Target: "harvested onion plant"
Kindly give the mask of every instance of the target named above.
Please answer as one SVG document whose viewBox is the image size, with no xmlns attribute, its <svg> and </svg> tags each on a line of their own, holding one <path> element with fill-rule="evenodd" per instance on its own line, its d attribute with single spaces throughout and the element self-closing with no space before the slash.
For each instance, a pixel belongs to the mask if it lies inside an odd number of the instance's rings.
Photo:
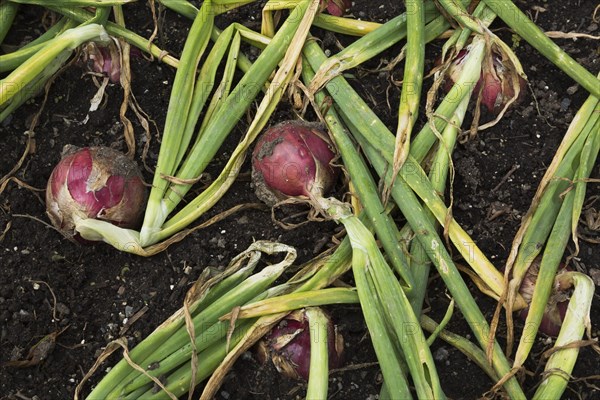
<svg viewBox="0 0 600 400">
<path fill-rule="evenodd" d="M 231 77 L 239 49 L 239 37 L 245 33 L 230 31 L 231 43 L 225 40 L 210 51 L 217 53 L 212 63 L 203 65 L 200 69 L 196 83 L 192 85 L 199 61 L 210 39 L 214 15 L 211 1 L 204 2 L 196 17 L 187 43 L 183 51 L 175 79 L 160 152 L 143 224 L 139 234 L 95 221 L 84 222 L 80 229 L 97 232 L 107 242 L 118 248 L 123 248 L 123 241 L 127 240 L 129 251 L 139 254 L 153 254 L 143 248 L 157 243 L 182 230 L 218 201 L 233 182 L 243 162 L 245 151 L 266 122 L 289 82 L 303 39 L 314 16 L 315 7 L 308 7 L 313 2 L 305 1 L 297 7 L 240 81 L 229 92 Z M 221 174 L 207 189 L 173 216 L 169 217 L 191 186 L 200 176 L 222 143 L 266 83 L 278 64 L 283 59 L 283 67 L 279 69 L 245 137 Z M 216 100 L 208 105 L 208 119 L 203 120 L 201 130 L 194 136 L 194 128 L 203 109 L 214 80 L 209 78 L 223 55 L 222 47 L 229 47 L 229 75 L 224 74 L 222 90 L 213 95 Z M 136 239 L 131 245 L 131 236 Z M 224 31 L 221 37 L 227 37 Z"/>
<path fill-rule="evenodd" d="M 232 331 L 228 322 L 218 321 L 220 317 L 232 309 L 243 305 L 247 302 L 259 300 L 269 295 L 268 289 L 275 281 L 295 260 L 297 254 L 293 248 L 281 244 L 266 242 L 256 242 L 233 260 L 224 271 L 212 276 L 209 268 L 187 294 L 185 305 L 128 353 L 95 387 L 86 399 L 150 398 L 175 398 L 193 389 L 195 385 L 208 377 L 224 358 L 230 348 L 240 342 L 251 325 L 251 321 L 238 324 Z M 282 261 L 255 272 L 263 254 L 279 254 L 284 256 Z M 112 351 L 120 348 L 119 341 L 109 346 Z"/>
<path fill-rule="evenodd" d="M 566 381 L 557 377 L 570 374 L 577 356 L 578 348 L 562 349 L 567 343 L 576 344 L 582 339 L 585 329 L 589 328 L 590 306 L 594 291 L 589 277 L 580 272 L 560 270 L 570 238 L 578 249 L 577 227 L 582 210 L 588 178 L 600 150 L 600 110 L 597 97 L 590 96 L 575 116 L 551 164 L 542 179 L 533 202 L 513 243 L 512 252 L 515 256 L 509 270 L 511 274 L 508 288 L 508 301 L 509 305 L 517 292 L 527 289 L 530 293 L 528 312 L 525 317 L 525 326 L 515 354 L 514 367 L 519 369 L 528 357 L 533 344 L 528 338 L 534 337 L 539 329 L 554 335 L 559 331 L 554 358 L 545 365 L 549 375 L 535 396 L 545 396 L 552 390 L 561 394 L 566 386 Z M 512 307 L 507 307 L 507 319 L 512 323 Z M 573 285 L 573 293 L 570 297 L 565 295 Z M 550 317 L 557 314 L 565 320 Z M 552 382 L 550 390 L 544 387 Z M 563 312 L 559 312 L 559 307 L 563 307 Z"/>
</svg>

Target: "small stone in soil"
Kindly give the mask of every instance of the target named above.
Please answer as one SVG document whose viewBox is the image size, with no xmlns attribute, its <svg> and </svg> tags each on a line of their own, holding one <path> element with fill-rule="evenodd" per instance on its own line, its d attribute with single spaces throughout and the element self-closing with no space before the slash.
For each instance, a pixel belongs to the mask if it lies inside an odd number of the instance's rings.
<svg viewBox="0 0 600 400">
<path fill-rule="evenodd" d="M 447 359 L 449 355 L 449 354 L 448 350 L 444 347 L 440 347 L 439 349 L 435 351 L 434 355 L 434 359 L 437 361 L 443 361 Z"/>
</svg>

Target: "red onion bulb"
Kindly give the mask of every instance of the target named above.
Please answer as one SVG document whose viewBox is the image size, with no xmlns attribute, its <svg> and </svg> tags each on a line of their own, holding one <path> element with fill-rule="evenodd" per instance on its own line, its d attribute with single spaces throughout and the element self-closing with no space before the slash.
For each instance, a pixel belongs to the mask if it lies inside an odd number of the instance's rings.
<svg viewBox="0 0 600 400">
<path fill-rule="evenodd" d="M 321 7 L 325 7 L 328 13 L 334 16 L 341 16 L 350 8 L 352 4 L 351 0 L 321 0 Z"/>
<path fill-rule="evenodd" d="M 107 221 L 124 228 L 137 228 L 141 220 L 146 199 L 146 191 L 139 169 L 134 162 L 118 151 L 105 147 L 79 148 L 67 145 L 63 151 L 63 157 L 54 169 L 48 181 L 46 193 L 47 214 L 52 222 L 67 238 L 82 241 L 75 229 L 76 223 L 79 219 L 94 218 Z"/>
<path fill-rule="evenodd" d="M 311 345 L 309 323 L 304 310 L 297 310 L 286 317 L 259 342 L 257 356 L 262 364 L 270 358 L 278 371 L 288 378 L 308 380 L 309 374 Z M 329 317 L 328 320 L 328 362 L 330 370 L 341 367 L 344 345 L 343 338 Z"/>
<path fill-rule="evenodd" d="M 115 42 L 112 39 L 107 45 L 103 44 L 98 44 L 94 42 L 88 42 L 83 49 L 83 59 L 87 64 L 87 68 L 91 71 L 108 77 L 112 83 L 116 83 L 120 81 L 121 67 L 121 56 L 120 51 Z"/>
<path fill-rule="evenodd" d="M 320 198 L 331 189 L 337 176 L 338 170 L 330 165 L 335 155 L 326 140 L 326 135 L 312 124 L 296 121 L 287 121 L 279 124 L 267 130 L 259 139 L 254 150 L 252 158 L 252 179 L 256 189 L 257 196 L 269 206 L 287 197 L 302 196 L 310 198 Z"/>
<path fill-rule="evenodd" d="M 567 289 L 560 287 L 559 280 L 555 278 L 555 284 L 553 288 L 540 325 L 539 330 L 549 336 L 557 336 L 560 331 L 568 306 L 569 294 Z M 528 304 L 531 302 L 540 267 L 541 260 L 539 256 L 533 262 L 529 268 L 523 280 L 519 291 L 521 295 Z M 570 271 L 563 263 L 558 267 L 557 276 Z M 520 311 L 519 317 L 525 322 L 529 311 L 529 307 Z"/>
<path fill-rule="evenodd" d="M 521 99 L 525 86 L 525 80 L 515 72 L 512 71 L 504 65 L 502 56 L 494 52 L 489 55 L 490 59 L 483 59 L 481 75 L 474 89 L 474 95 L 476 95 L 481 91 L 481 104 L 491 113 L 497 115 L 515 95 L 515 78 L 520 89 L 517 100 Z M 449 79 L 452 84 L 457 81 L 462 69 L 462 66 L 468 53 L 468 49 L 462 49 L 452 62 L 447 72 Z M 447 91 L 451 88 L 451 84 L 446 86 Z"/>
</svg>

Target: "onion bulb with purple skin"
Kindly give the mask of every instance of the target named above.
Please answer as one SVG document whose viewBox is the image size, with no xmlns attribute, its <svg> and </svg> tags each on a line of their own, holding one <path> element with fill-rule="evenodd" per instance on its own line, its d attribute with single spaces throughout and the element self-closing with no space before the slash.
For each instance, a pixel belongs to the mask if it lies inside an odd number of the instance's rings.
<svg viewBox="0 0 600 400">
<path fill-rule="evenodd" d="M 482 63 L 482 71 L 479 79 L 474 88 L 474 96 L 481 92 L 481 104 L 491 113 L 495 115 L 499 114 L 504 108 L 508 102 L 516 96 L 516 101 L 520 100 L 523 96 L 525 86 L 526 82 L 517 72 L 510 62 L 507 56 L 503 56 L 500 52 L 492 50 L 484 59 Z M 468 54 L 469 49 L 462 49 L 452 62 L 447 71 L 447 75 L 449 78 L 449 84 L 445 86 L 448 91 L 451 88 L 453 83 L 457 81 L 462 70 L 462 66 Z"/>
<path fill-rule="evenodd" d="M 326 9 L 329 14 L 340 17 L 350 8 L 352 4 L 351 0 L 321 0 L 321 7 Z"/>
<path fill-rule="evenodd" d="M 123 228 L 138 228 L 141 221 L 146 200 L 146 189 L 136 163 L 118 151 L 105 147 L 95 147 L 79 148 L 67 145 L 63 151 L 62 158 L 53 171 L 48 181 L 46 193 L 46 203 L 47 213 L 54 226 L 67 238 L 85 243 L 76 231 L 76 225 L 79 220 L 91 218 L 107 221 Z"/>
<path fill-rule="evenodd" d="M 287 121 L 272 127 L 262 134 L 257 143 L 252 156 L 252 178 L 257 196 L 268 205 L 272 205 L 289 197 L 303 196 L 311 199 L 320 198 L 332 189 L 338 174 L 338 169 L 330 165 L 335 156 L 325 134 L 316 125 L 298 121 Z"/>
<path fill-rule="evenodd" d="M 278 371 L 287 377 L 298 380 L 308 380 L 310 369 L 311 341 L 309 323 L 305 310 L 298 310 L 291 313 L 281 321 L 258 343 L 257 356 L 261 363 L 265 363 L 270 359 Z M 330 369 L 338 368 L 342 365 L 343 359 L 344 340 L 329 316 L 327 316 L 328 322 L 327 330 L 328 352 L 328 364 Z"/>
<path fill-rule="evenodd" d="M 116 83 L 120 81 L 121 69 L 121 54 L 116 41 L 111 39 L 107 44 L 101 44 L 93 42 L 88 42 L 83 48 L 83 60 L 87 65 L 88 70 L 95 73 L 104 75 L 109 78 L 112 83 Z"/>
<path fill-rule="evenodd" d="M 568 307 L 569 299 L 569 289 L 561 288 L 559 279 L 556 279 L 540 325 L 539 330 L 545 334 L 551 336 L 557 336 L 560 331 Z M 539 271 L 541 259 L 538 257 L 533 261 L 526 274 L 521 284 L 519 291 L 525 301 L 529 304 L 532 300 L 533 294 Z M 570 270 L 562 263 L 557 270 L 557 277 L 569 271 Z M 530 308 L 525 308 L 519 312 L 520 318 L 525 322 Z"/>
</svg>

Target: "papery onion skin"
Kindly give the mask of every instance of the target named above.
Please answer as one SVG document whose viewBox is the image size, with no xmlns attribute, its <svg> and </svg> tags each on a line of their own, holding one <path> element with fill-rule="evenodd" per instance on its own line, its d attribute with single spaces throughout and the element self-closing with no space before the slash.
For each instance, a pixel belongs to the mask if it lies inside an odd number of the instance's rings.
<svg viewBox="0 0 600 400">
<path fill-rule="evenodd" d="M 92 218 L 104 220 L 124 228 L 137 228 L 141 222 L 147 192 L 137 165 L 120 152 L 107 147 L 93 147 L 79 148 L 67 145 L 63 151 L 62 158 L 54 169 L 48 181 L 46 192 L 46 201 L 47 213 L 54 226 L 69 239 L 85 243 L 75 230 L 76 222 L 80 219 Z"/>
<path fill-rule="evenodd" d="M 297 310 L 286 317 L 276 326 L 259 342 L 257 355 L 260 362 L 264 363 L 269 359 L 273 362 L 278 371 L 288 378 L 307 381 L 309 377 L 311 344 L 309 323 L 303 310 Z M 328 364 L 330 369 L 340 368 L 343 362 L 344 340 L 328 315 L 328 332 L 327 336 L 329 353 Z"/>
<path fill-rule="evenodd" d="M 555 337 L 559 334 L 568 306 L 568 293 L 562 288 L 557 285 L 558 280 L 555 279 L 555 284 L 547 304 L 539 329 L 544 334 Z M 541 260 L 538 256 L 532 263 L 524 278 L 519 291 L 522 296 L 528 304 L 532 301 L 534 288 L 538 275 Z M 519 312 L 519 317 L 525 322 L 529 311 L 529 306 Z M 557 272 L 557 276 L 571 270 L 561 263 Z"/>
<path fill-rule="evenodd" d="M 259 138 L 255 147 L 252 158 L 252 177 L 257 196 L 268 205 L 272 205 L 288 197 L 304 196 L 309 198 L 320 197 L 331 190 L 338 174 L 338 169 L 330 165 L 335 155 L 326 139 L 326 135 L 318 129 L 316 125 L 298 121 L 286 121 L 270 128 Z"/>
<path fill-rule="evenodd" d="M 92 72 L 104 75 L 108 77 L 112 83 L 116 83 L 120 81 L 121 69 L 121 57 L 119 49 L 114 41 L 111 40 L 107 45 L 103 44 L 98 44 L 94 42 L 88 42 L 83 49 L 83 59 L 86 63 L 88 69 Z"/>
</svg>

